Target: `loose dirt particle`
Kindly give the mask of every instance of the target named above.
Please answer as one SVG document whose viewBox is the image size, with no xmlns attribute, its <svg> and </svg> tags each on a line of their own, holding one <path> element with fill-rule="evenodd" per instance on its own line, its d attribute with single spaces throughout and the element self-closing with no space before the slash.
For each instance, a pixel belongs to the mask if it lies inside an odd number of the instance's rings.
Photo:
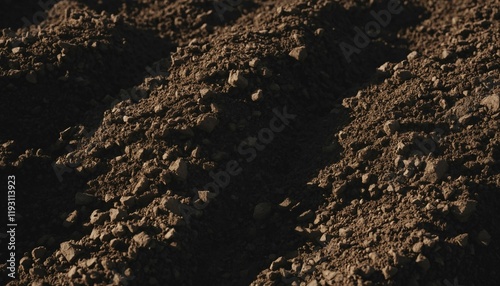
<svg viewBox="0 0 500 286">
<path fill-rule="evenodd" d="M 491 112 L 497 112 L 500 108 L 500 96 L 495 94 L 486 97 L 481 101 L 481 105 L 485 106 Z"/>
<path fill-rule="evenodd" d="M 391 266 L 385 266 L 382 270 L 382 274 L 383 274 L 385 279 L 389 279 L 391 278 L 398 273 L 398 268 Z"/>
<path fill-rule="evenodd" d="M 433 183 L 435 183 L 441 180 L 444 176 L 448 170 L 449 166 L 446 160 L 438 160 L 436 161 L 428 161 L 425 170 L 424 175 L 424 179 L 428 180 Z"/>
<path fill-rule="evenodd" d="M 208 114 L 207 114 L 200 116 L 197 120 L 197 127 L 204 131 L 208 133 L 210 133 L 215 129 L 219 122 L 219 121 L 215 116 Z"/>
<path fill-rule="evenodd" d="M 143 247 L 144 248 L 149 246 L 152 240 L 150 236 L 144 232 L 141 232 L 141 233 L 134 235 L 133 239 L 137 244 L 139 247 Z"/>
<path fill-rule="evenodd" d="M 187 163 L 181 158 L 179 158 L 171 164 L 169 168 L 169 170 L 173 172 L 176 177 L 183 181 L 187 179 L 188 174 L 188 170 Z"/>
<path fill-rule="evenodd" d="M 293 49 L 289 52 L 289 56 L 290 56 L 295 59 L 302 62 L 303 61 L 307 58 L 307 53 L 305 45 L 300 47 L 297 47 Z"/>
<path fill-rule="evenodd" d="M 400 125 L 398 121 L 396 120 L 390 120 L 385 123 L 384 124 L 383 128 L 386 134 L 389 135 L 395 134 L 400 129 Z"/>
<path fill-rule="evenodd" d="M 260 89 L 258 90 L 251 95 L 252 102 L 253 100 L 254 102 L 259 101 L 263 99 L 263 91 Z"/>
<path fill-rule="evenodd" d="M 231 86 L 237 87 L 242 89 L 246 88 L 248 84 L 248 80 L 244 77 L 242 72 L 238 70 L 231 70 L 229 75 L 228 82 Z"/>
<path fill-rule="evenodd" d="M 61 253 L 65 258 L 67 261 L 71 263 L 82 253 L 81 250 L 77 249 L 71 242 L 64 242 L 60 244 L 60 249 Z"/>
</svg>

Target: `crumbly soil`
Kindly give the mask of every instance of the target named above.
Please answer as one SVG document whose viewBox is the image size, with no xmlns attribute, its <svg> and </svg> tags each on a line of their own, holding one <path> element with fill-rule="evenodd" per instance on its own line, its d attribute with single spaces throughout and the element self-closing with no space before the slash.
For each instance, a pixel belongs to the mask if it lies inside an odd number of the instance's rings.
<svg viewBox="0 0 500 286">
<path fill-rule="evenodd" d="M 34 19 L 43 9 L 36 4 L 0 2 L 0 170 L 5 189 L 8 174 L 16 176 L 16 280 L 7 276 L 6 200 L 2 199 L 2 223 L 0 261 L 1 285 L 496 285 L 500 279 L 500 132 L 500 1 L 427 1 L 360 1 L 350 0 L 228 1 L 216 5 L 210 0 L 154 1 L 150 0 L 92 1 L 61 0 L 47 7 L 45 16 Z M 381 28 L 370 32 L 369 42 L 360 44 L 359 31 L 393 5 L 400 5 Z M 346 43 L 357 50 L 346 58 Z M 23 17 L 34 23 L 28 27 Z"/>
</svg>

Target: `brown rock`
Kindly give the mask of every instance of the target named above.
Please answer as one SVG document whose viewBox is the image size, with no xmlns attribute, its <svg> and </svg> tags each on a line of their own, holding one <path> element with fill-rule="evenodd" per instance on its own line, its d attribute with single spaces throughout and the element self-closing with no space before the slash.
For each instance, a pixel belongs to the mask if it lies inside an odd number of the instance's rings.
<svg viewBox="0 0 500 286">
<path fill-rule="evenodd" d="M 383 272 L 384 277 L 386 280 L 391 278 L 397 274 L 398 270 L 398 268 L 391 266 L 388 265 L 382 269 L 382 274 Z"/>
<path fill-rule="evenodd" d="M 109 213 L 107 212 L 103 212 L 100 210 L 95 210 L 91 213 L 90 218 L 90 223 L 94 225 L 96 225 L 104 223 L 109 217 Z"/>
<path fill-rule="evenodd" d="M 282 255 L 281 257 L 279 257 L 271 263 L 270 268 L 271 271 L 277 270 L 284 267 L 288 264 L 286 260 Z"/>
<path fill-rule="evenodd" d="M 308 210 L 304 212 L 297 217 L 297 221 L 300 222 L 306 222 L 311 221 L 314 217 L 314 212 L 310 210 Z"/>
<path fill-rule="evenodd" d="M 148 247 L 152 241 L 151 237 L 147 234 L 144 232 L 140 232 L 142 233 L 136 234 L 133 238 L 133 239 L 137 244 L 140 247 Z"/>
<path fill-rule="evenodd" d="M 127 216 L 127 211 L 123 210 L 125 209 L 117 208 L 111 208 L 109 212 L 110 219 L 112 222 L 122 220 Z"/>
<path fill-rule="evenodd" d="M 446 160 L 438 160 L 436 161 L 431 161 L 427 162 L 426 167 L 424 173 L 424 179 L 429 181 L 433 183 L 439 182 L 444 176 L 448 170 L 449 166 Z"/>
<path fill-rule="evenodd" d="M 260 89 L 258 89 L 258 90 L 254 92 L 251 96 L 252 101 L 257 102 L 255 101 L 259 101 L 263 99 L 263 91 Z"/>
<path fill-rule="evenodd" d="M 241 71 L 233 70 L 231 70 L 229 75 L 228 82 L 231 86 L 237 87 L 242 89 L 246 88 L 248 84 L 248 80 L 244 77 Z"/>
<path fill-rule="evenodd" d="M 146 191 L 149 187 L 149 180 L 145 177 L 141 177 L 134 187 L 132 191 L 132 193 L 136 195 L 141 194 Z"/>
<path fill-rule="evenodd" d="M 69 227 L 73 226 L 76 222 L 78 217 L 78 211 L 74 210 L 76 211 L 71 212 L 67 217 L 63 223 L 64 228 L 65 227 Z"/>
<path fill-rule="evenodd" d="M 496 94 L 485 97 L 481 102 L 481 105 L 485 106 L 490 112 L 497 112 L 500 108 L 500 99 L 499 95 Z"/>
<path fill-rule="evenodd" d="M 391 135 L 396 133 L 400 128 L 400 126 L 399 121 L 395 120 L 390 120 L 386 122 L 385 123 L 383 127 L 384 131 L 387 135 Z"/>
<path fill-rule="evenodd" d="M 304 61 L 307 57 L 307 52 L 305 46 L 300 46 L 302 47 L 297 47 L 293 49 L 289 52 L 289 56 L 299 61 Z"/>
<path fill-rule="evenodd" d="M 219 121 L 214 115 L 206 114 L 199 116 L 196 123 L 198 128 L 208 133 L 211 133 L 215 128 L 218 125 Z"/>
<path fill-rule="evenodd" d="M 65 258 L 68 262 L 72 263 L 81 253 L 81 250 L 77 249 L 71 242 L 64 242 L 60 244 L 60 249 L 61 253 Z"/>
<path fill-rule="evenodd" d="M 469 239 L 469 235 L 466 233 L 458 235 L 457 236 L 453 238 L 453 241 L 458 244 L 458 245 L 462 247 L 466 247 L 468 245 Z"/>
<path fill-rule="evenodd" d="M 179 158 L 171 164 L 169 168 L 169 170 L 173 172 L 176 176 L 178 178 L 183 181 L 184 181 L 187 179 L 188 173 L 187 163 L 181 158 Z"/>
</svg>

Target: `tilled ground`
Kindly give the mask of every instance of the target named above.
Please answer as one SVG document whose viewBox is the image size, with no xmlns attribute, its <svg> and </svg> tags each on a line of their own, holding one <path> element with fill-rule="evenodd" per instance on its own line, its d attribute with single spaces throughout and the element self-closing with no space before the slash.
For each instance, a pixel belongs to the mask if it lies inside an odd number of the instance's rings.
<svg viewBox="0 0 500 286">
<path fill-rule="evenodd" d="M 368 1 L 228 1 L 77 1 L 63 0 L 42 6 L 5 1 L 0 4 L 0 128 L 0 167 L 3 181 L 10 175 L 16 175 L 16 234 L 17 272 L 14 281 L 7 276 L 7 235 L 1 231 L 1 285 L 468 285 L 496 285 L 500 279 L 500 229 L 500 132 L 500 1 Z"/>
</svg>

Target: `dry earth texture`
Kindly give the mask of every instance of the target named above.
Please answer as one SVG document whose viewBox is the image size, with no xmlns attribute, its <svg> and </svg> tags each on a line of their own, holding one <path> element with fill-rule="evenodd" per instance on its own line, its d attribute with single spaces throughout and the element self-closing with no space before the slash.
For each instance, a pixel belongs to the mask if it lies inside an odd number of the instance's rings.
<svg viewBox="0 0 500 286">
<path fill-rule="evenodd" d="M 281 1 L 213 0 L 97 0 L 26 1 L 4 0 L 0 4 L 0 155 L 2 219 L 0 267 L 0 285 L 237 285 L 498 285 L 500 281 L 500 102 L 500 0 L 423 1 L 293 0 Z M 10 263 L 7 203 L 8 176 L 15 176 L 15 263 Z"/>
</svg>

